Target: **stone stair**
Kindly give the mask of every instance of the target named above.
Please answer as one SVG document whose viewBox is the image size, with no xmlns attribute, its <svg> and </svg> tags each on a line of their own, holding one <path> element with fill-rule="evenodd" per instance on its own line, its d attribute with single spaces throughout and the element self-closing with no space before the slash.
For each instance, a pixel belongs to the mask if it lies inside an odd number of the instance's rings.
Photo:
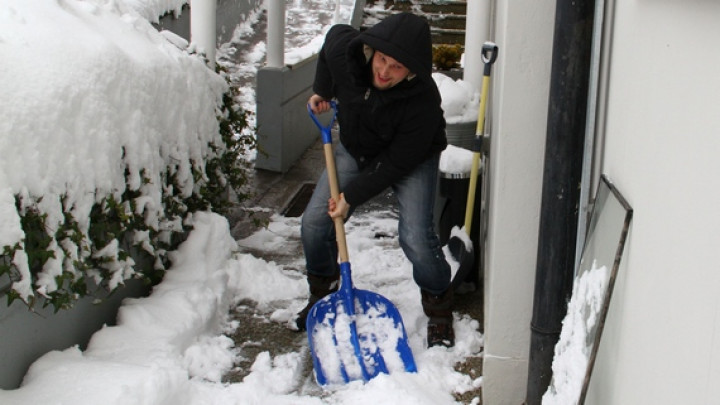
<svg viewBox="0 0 720 405">
<path fill-rule="evenodd" d="M 388 15 L 405 11 L 414 13 L 426 19 L 430 25 L 433 45 L 448 44 L 452 45 L 457 44 L 464 46 L 465 38 L 466 17 L 467 1 L 463 0 L 367 0 L 364 10 L 363 21 L 360 30 L 365 29 L 375 24 Z"/>
</svg>

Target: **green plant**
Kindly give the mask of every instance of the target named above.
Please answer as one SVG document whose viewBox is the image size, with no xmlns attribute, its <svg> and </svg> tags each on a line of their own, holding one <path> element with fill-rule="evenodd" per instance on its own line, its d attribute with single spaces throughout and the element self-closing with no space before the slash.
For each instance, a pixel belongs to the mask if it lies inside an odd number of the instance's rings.
<svg viewBox="0 0 720 405">
<path fill-rule="evenodd" d="M 460 61 L 463 54 L 463 47 L 458 44 L 450 45 L 442 44 L 433 46 L 432 62 L 435 68 L 439 70 L 447 70 L 460 67 Z"/>
<path fill-rule="evenodd" d="M 229 85 L 218 111 L 219 140 L 210 144 L 201 161 L 190 162 L 194 186 L 190 194 L 183 192 L 174 167 L 157 168 L 161 173 L 149 173 L 140 169 L 141 187 L 131 188 L 129 165 L 124 169 L 126 187 L 119 193 L 96 196 L 87 218 L 75 218 L 70 196 L 61 196 L 62 218 L 49 222 L 48 215 L 39 208 L 44 197 L 15 196 L 17 213 L 24 236 L 22 240 L 12 246 L 2 246 L 0 252 L 0 277 L 5 276 L 12 282 L 32 286 L 32 292 L 26 296 L 19 293 L 27 288 L 11 289 L 6 293 L 8 305 L 19 298 L 32 308 L 41 301 L 43 307 L 52 306 L 57 311 L 70 308 L 79 298 L 95 293 L 88 288 L 90 279 L 102 289 L 111 293 L 126 280 L 132 278 L 141 279 L 152 286 L 159 282 L 170 264 L 169 255 L 185 238 L 190 227 L 185 220 L 191 212 L 207 210 L 223 213 L 232 205 L 227 197 L 229 189 L 235 190 L 237 204 L 250 197 L 243 189 L 247 182 L 248 163 L 244 158 L 248 151 L 255 147 L 254 137 L 242 134 L 247 125 L 245 113 L 235 103 L 236 90 Z M 152 185 L 152 178 L 161 179 L 161 207 L 150 213 L 138 206 L 142 201 L 150 199 L 144 186 Z"/>
<path fill-rule="evenodd" d="M 227 192 L 229 188 L 233 189 L 240 202 L 250 197 L 244 188 L 248 179 L 247 174 L 251 164 L 243 158 L 246 152 L 257 147 L 254 136 L 242 133 L 247 126 L 246 113 L 238 108 L 234 103 L 237 89 L 231 86 L 230 90 L 223 95 L 223 104 L 220 112 L 219 123 L 219 132 L 223 144 L 211 144 L 210 148 L 213 154 L 206 162 L 204 172 L 195 172 L 196 183 L 200 185 L 196 199 L 191 200 L 194 204 L 188 204 L 191 211 L 201 210 L 210 208 L 214 211 L 225 215 L 233 203 L 227 197 Z"/>
</svg>

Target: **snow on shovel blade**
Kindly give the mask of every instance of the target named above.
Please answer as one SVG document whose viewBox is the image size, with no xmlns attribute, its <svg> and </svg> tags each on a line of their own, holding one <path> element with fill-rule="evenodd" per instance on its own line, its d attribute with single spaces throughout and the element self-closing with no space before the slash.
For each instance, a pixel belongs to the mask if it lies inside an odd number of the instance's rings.
<svg viewBox="0 0 720 405">
<path fill-rule="evenodd" d="M 386 298 L 373 292 L 352 288 L 354 307 L 354 315 L 348 313 L 342 290 L 329 295 L 317 302 L 312 308 L 307 321 L 307 329 L 315 373 L 316 380 L 320 386 L 332 386 L 358 380 L 367 381 L 382 373 L 387 374 L 400 371 L 416 372 L 417 370 L 398 309 Z"/>
</svg>

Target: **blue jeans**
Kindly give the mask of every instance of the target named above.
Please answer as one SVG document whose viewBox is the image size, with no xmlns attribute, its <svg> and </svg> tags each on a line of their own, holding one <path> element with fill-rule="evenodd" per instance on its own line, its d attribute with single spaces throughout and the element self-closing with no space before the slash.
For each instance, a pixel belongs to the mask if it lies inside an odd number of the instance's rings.
<svg viewBox="0 0 720 405">
<path fill-rule="evenodd" d="M 420 288 L 436 295 L 442 294 L 450 286 L 450 268 L 445 259 L 440 242 L 434 227 L 433 216 L 439 159 L 440 155 L 436 154 L 421 164 L 411 173 L 391 187 L 397 199 L 399 208 L 399 219 L 398 230 L 400 246 L 413 266 L 413 276 L 416 283 Z M 330 196 L 327 173 L 323 172 L 302 217 L 301 235 L 308 273 L 320 276 L 331 276 L 337 273 L 338 265 L 337 260 L 338 254 L 333 223 L 328 214 L 328 200 Z M 339 142 L 334 147 L 336 165 L 340 190 L 360 173 L 355 160 Z"/>
</svg>

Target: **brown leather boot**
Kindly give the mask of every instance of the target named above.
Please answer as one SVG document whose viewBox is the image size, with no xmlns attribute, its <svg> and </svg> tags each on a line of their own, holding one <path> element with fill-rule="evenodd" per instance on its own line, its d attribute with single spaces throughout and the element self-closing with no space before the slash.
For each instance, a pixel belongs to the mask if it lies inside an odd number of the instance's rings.
<svg viewBox="0 0 720 405">
<path fill-rule="evenodd" d="M 440 295 L 434 295 L 424 290 L 421 290 L 422 305 L 424 313 L 428 316 L 427 337 L 428 347 L 438 346 L 453 347 L 455 342 L 455 338 L 453 326 L 453 315 L 452 311 L 453 303 L 453 291 L 450 287 L 446 292 Z"/>
<path fill-rule="evenodd" d="M 307 304 L 296 316 L 294 323 L 297 331 L 306 331 L 306 322 L 309 312 L 315 303 L 324 297 L 338 290 L 339 280 L 339 273 L 333 276 L 328 277 L 313 275 L 308 273 L 307 278 L 310 293 Z"/>
</svg>

